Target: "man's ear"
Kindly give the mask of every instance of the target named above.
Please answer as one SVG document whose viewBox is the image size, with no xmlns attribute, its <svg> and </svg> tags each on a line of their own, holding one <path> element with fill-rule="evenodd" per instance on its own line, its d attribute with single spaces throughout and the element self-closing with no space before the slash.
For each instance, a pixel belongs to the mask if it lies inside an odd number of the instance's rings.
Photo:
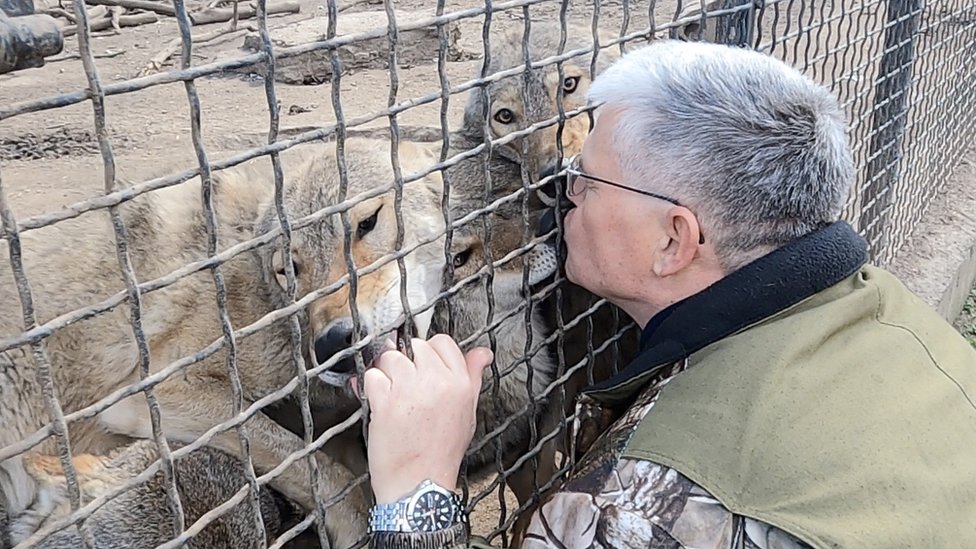
<svg viewBox="0 0 976 549">
<path fill-rule="evenodd" d="M 690 210 L 681 206 L 673 206 L 665 215 L 665 233 L 661 243 L 661 247 L 657 251 L 653 267 L 656 275 L 660 277 L 670 276 L 679 273 L 690 265 L 698 252 L 701 236 L 701 230 L 696 217 Z"/>
</svg>

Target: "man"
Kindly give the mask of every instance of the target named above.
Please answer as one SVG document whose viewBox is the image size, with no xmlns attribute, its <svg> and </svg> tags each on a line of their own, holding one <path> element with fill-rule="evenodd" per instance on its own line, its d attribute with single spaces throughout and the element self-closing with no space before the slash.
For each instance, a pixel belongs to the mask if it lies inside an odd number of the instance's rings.
<svg viewBox="0 0 976 549">
<path fill-rule="evenodd" d="M 597 106 L 595 125 L 580 156 L 568 170 L 568 195 L 574 206 L 565 219 L 568 278 L 620 306 L 643 327 L 640 355 L 611 379 L 588 389 L 579 402 L 574 471 L 534 516 L 522 547 L 976 547 L 976 354 L 954 330 L 886 271 L 866 264 L 866 243 L 839 217 L 855 175 L 841 108 L 830 93 L 777 60 L 756 52 L 710 44 L 661 41 L 627 54 L 594 81 L 588 97 Z M 415 361 L 389 351 L 365 374 L 364 389 L 371 406 L 369 464 L 376 501 L 372 547 L 465 547 L 468 528 L 450 496 L 461 459 L 473 433 L 475 403 L 489 352 L 477 349 L 464 357 L 449 337 L 414 342 Z M 583 439 L 595 426 L 601 434 L 595 441 Z"/>
</svg>

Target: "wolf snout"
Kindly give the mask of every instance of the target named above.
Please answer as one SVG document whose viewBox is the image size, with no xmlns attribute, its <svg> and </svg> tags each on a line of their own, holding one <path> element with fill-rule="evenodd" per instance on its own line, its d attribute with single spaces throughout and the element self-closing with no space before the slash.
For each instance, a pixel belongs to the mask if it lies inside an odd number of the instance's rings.
<svg viewBox="0 0 976 549">
<path fill-rule="evenodd" d="M 542 202 L 551 207 L 560 199 L 559 195 L 564 194 L 564 190 L 566 181 L 564 176 L 554 177 L 559 171 L 559 167 L 554 163 L 544 166 L 539 173 L 539 181 L 549 178 L 547 182 L 538 188 L 537 193 Z"/>
<path fill-rule="evenodd" d="M 343 317 L 329 324 L 315 340 L 314 345 L 314 350 L 316 362 L 321 365 L 339 353 L 349 348 L 352 344 L 354 329 L 354 324 L 351 317 Z M 356 373 L 356 366 L 354 356 L 350 354 L 333 365 L 328 371 L 334 374 L 349 375 Z"/>
<path fill-rule="evenodd" d="M 567 195 L 567 187 L 568 181 L 565 173 L 560 173 L 562 169 L 568 166 L 569 160 L 565 158 L 560 166 L 554 163 L 548 165 L 540 171 L 540 181 L 547 178 L 546 183 L 538 188 L 537 193 L 540 199 L 550 210 L 555 209 L 559 210 L 562 215 L 575 206 L 569 199 Z"/>
</svg>

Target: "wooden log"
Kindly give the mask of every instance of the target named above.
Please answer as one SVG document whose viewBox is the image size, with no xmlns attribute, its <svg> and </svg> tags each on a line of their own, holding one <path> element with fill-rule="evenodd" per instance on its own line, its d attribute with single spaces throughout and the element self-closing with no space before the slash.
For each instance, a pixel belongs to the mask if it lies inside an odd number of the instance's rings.
<svg viewBox="0 0 976 549">
<path fill-rule="evenodd" d="M 167 3 L 156 2 L 149 0 L 85 0 L 86 4 L 91 5 L 117 6 L 133 10 L 141 10 L 150 11 L 162 15 L 172 16 L 175 17 L 175 10 L 173 6 Z"/>
<path fill-rule="evenodd" d="M 275 80 L 283 83 L 313 85 L 330 81 L 332 70 L 330 50 L 322 49 L 282 59 L 276 61 Z M 439 40 L 436 26 L 431 26 L 413 30 L 401 31 L 399 36 L 397 56 L 399 67 L 436 64 Z M 388 37 L 383 36 L 338 47 L 339 60 L 344 73 L 364 69 L 388 69 Z M 270 30 L 271 39 L 276 47 L 291 47 L 324 40 L 328 24 L 328 17 L 318 17 L 292 23 Z M 336 34 L 342 36 L 386 27 L 387 17 L 385 12 L 376 10 L 344 14 L 337 19 Z M 460 29 L 454 22 L 445 25 L 448 44 L 448 60 L 456 61 L 464 58 L 464 51 L 459 47 Z M 424 18 L 425 14 L 398 10 L 396 17 L 398 26 Z M 255 52 L 262 50 L 261 38 L 255 33 L 245 37 L 243 48 Z M 238 72 L 265 74 L 264 64 L 260 64 L 234 70 Z"/>
<path fill-rule="evenodd" d="M 199 25 L 229 21 L 234 17 L 234 7 L 230 8 L 208 8 L 188 14 L 193 25 Z M 287 0 L 285 1 L 267 5 L 267 11 L 268 15 L 272 15 L 286 13 L 300 13 L 300 4 L 295 0 Z M 248 19 L 256 16 L 256 5 L 251 3 L 238 5 L 237 19 Z"/>
<path fill-rule="evenodd" d="M 174 38 L 141 69 L 136 76 L 140 77 L 158 72 L 169 59 L 182 49 L 182 38 Z M 251 25 L 246 25 L 238 29 L 229 28 L 219 29 L 215 31 L 201 34 L 196 36 L 192 36 L 192 42 L 194 45 L 204 43 L 223 36 L 242 34 L 246 32 L 256 32 L 257 28 Z"/>
<path fill-rule="evenodd" d="M 156 14 L 152 12 L 143 12 L 130 15 L 123 15 L 118 17 L 117 23 L 119 27 L 130 27 L 157 22 L 158 18 Z M 90 31 L 94 32 L 108 29 L 113 27 L 113 21 L 111 17 L 95 20 L 90 22 Z M 77 26 L 74 25 L 63 28 L 63 32 L 64 36 L 71 36 L 77 33 Z"/>
</svg>

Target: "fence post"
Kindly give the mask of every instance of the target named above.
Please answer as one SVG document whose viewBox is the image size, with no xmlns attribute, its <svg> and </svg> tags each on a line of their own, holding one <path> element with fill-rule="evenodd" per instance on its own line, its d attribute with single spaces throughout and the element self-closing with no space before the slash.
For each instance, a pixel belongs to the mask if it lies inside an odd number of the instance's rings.
<svg viewBox="0 0 976 549">
<path fill-rule="evenodd" d="M 716 42 L 729 45 L 743 47 L 752 45 L 756 19 L 756 0 L 724 0 L 721 5 L 722 9 L 736 8 L 748 4 L 748 8 L 720 18 L 716 22 Z"/>
<path fill-rule="evenodd" d="M 870 249 L 872 260 L 876 261 L 887 246 L 888 211 L 893 201 L 893 186 L 900 176 L 902 148 L 907 118 L 907 97 L 910 91 L 915 55 L 915 43 L 921 12 L 921 0 L 888 0 L 884 49 L 875 83 L 874 108 L 871 127 L 868 162 L 866 169 L 866 182 L 863 199 L 867 207 L 862 224 Z"/>
<path fill-rule="evenodd" d="M 755 27 L 757 3 L 762 0 L 711 0 L 705 3 L 704 15 L 700 4 L 693 2 L 678 15 L 677 19 L 698 18 L 670 31 L 670 38 L 679 38 L 695 41 L 702 40 L 735 46 L 748 46 L 752 44 Z M 724 13 L 734 9 L 734 13 Z M 718 11 L 721 15 L 712 15 Z"/>
</svg>

